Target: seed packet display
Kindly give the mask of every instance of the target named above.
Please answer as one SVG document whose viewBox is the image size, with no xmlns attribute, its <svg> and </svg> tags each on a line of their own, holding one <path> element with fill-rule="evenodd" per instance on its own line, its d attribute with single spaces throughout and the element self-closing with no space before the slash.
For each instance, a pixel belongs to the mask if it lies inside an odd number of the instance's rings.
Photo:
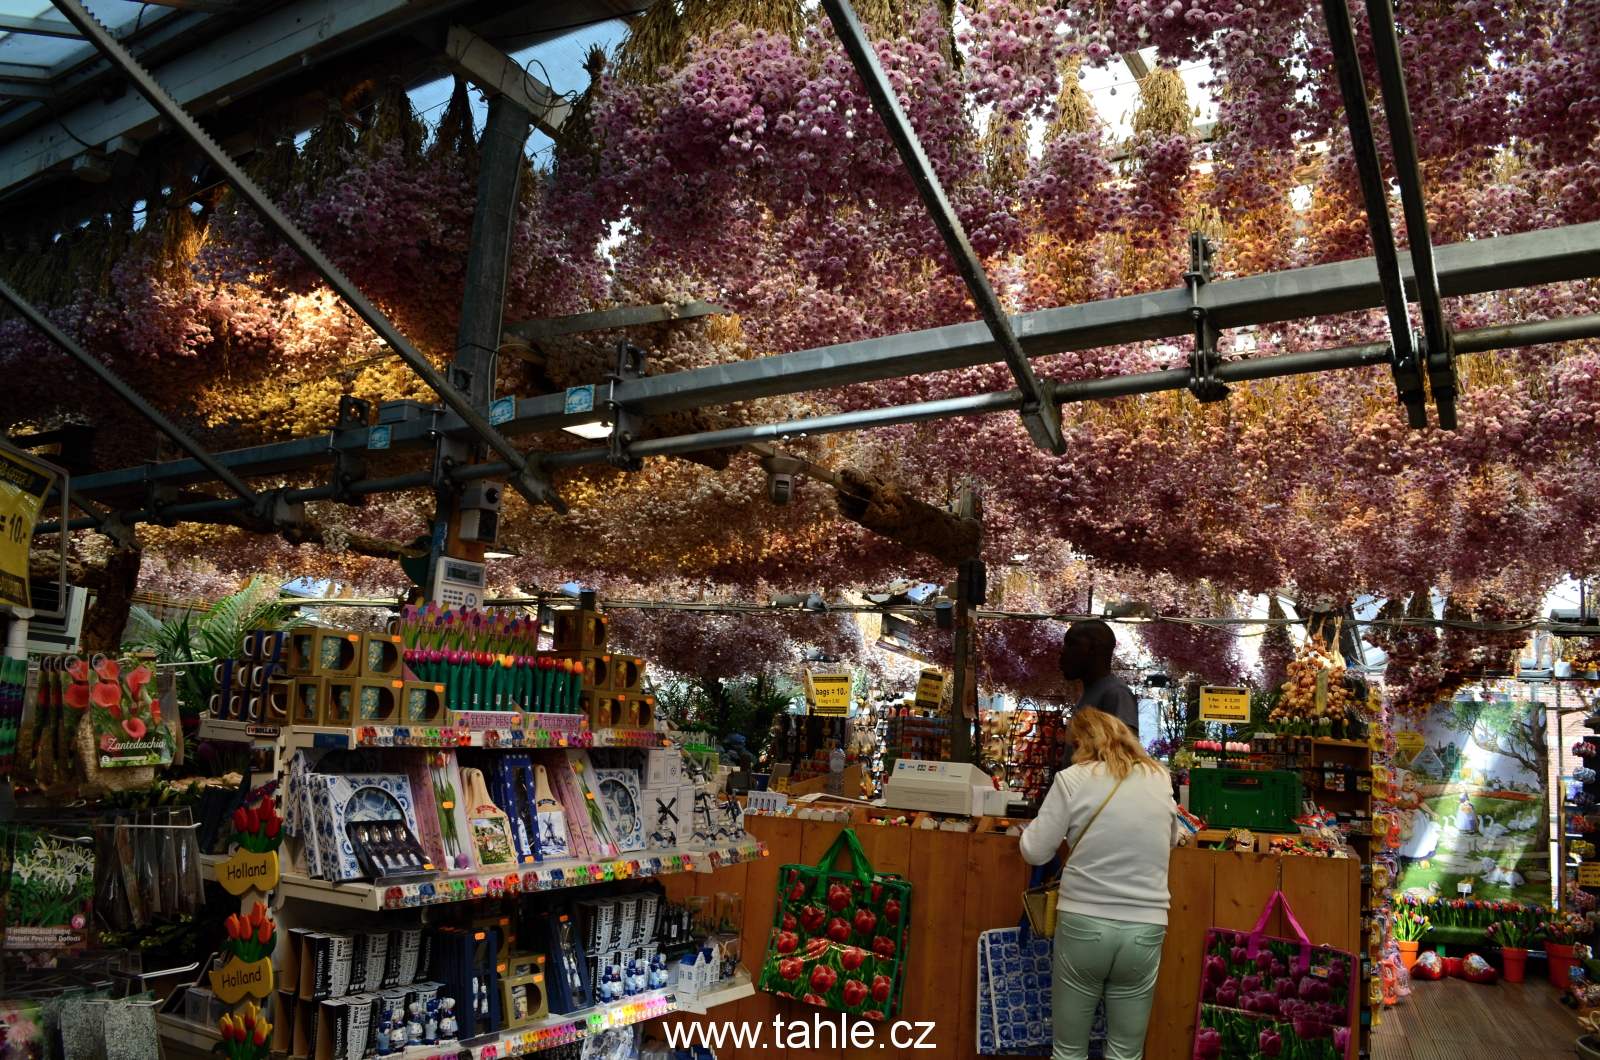
<svg viewBox="0 0 1600 1060">
<path fill-rule="evenodd" d="M 643 808 L 639 783 L 639 774 L 633 769 L 598 769 L 594 770 L 596 795 L 619 853 L 645 849 L 646 845 Z"/>
</svg>

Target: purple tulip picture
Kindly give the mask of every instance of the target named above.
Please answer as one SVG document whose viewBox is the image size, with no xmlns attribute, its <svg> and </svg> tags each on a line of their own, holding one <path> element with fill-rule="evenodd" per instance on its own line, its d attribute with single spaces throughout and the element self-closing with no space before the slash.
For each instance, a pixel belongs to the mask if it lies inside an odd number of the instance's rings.
<svg viewBox="0 0 1600 1060">
<path fill-rule="evenodd" d="M 1222 1036 L 1217 1030 L 1210 1028 L 1202 1028 L 1196 1036 L 1195 1050 L 1194 1055 L 1197 1060 L 1218 1060 L 1222 1053 Z"/>
<path fill-rule="evenodd" d="M 1258 1037 L 1258 1046 L 1261 1057 L 1274 1058 L 1278 1057 L 1282 1049 L 1282 1039 L 1280 1034 L 1273 1030 L 1262 1030 Z"/>
</svg>

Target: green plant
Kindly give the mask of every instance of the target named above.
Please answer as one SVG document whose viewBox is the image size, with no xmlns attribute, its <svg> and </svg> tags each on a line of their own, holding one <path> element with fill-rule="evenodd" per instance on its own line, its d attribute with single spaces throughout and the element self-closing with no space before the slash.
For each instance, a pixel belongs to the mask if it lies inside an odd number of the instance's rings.
<svg viewBox="0 0 1600 1060">
<path fill-rule="evenodd" d="M 181 713 L 191 717 L 206 709 L 215 684 L 210 661 L 238 656 L 244 634 L 255 629 L 283 629 L 292 621 L 292 612 L 277 596 L 275 584 L 258 576 L 240 591 L 223 598 L 206 611 L 185 610 L 182 614 L 162 621 L 136 605 L 130 609 L 130 625 L 124 641 L 124 650 L 154 651 L 158 663 L 190 663 L 177 667 L 177 690 Z"/>
<path fill-rule="evenodd" d="M 1426 915 L 1411 909 L 1402 909 L 1396 912 L 1394 919 L 1393 934 L 1397 941 L 1418 942 L 1426 935 L 1432 924 Z"/>
<path fill-rule="evenodd" d="M 1502 920 L 1489 925 L 1485 930 L 1486 937 L 1504 949 L 1523 949 L 1527 940 L 1527 931 L 1521 923 L 1515 920 Z"/>
</svg>

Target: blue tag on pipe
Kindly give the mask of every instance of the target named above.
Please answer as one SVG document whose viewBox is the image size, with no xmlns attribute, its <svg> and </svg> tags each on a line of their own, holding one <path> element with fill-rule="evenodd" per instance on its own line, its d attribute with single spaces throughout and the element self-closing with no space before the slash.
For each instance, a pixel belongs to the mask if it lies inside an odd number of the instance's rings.
<svg viewBox="0 0 1600 1060">
<path fill-rule="evenodd" d="M 586 413 L 594 411 L 594 385 L 590 384 L 567 389 L 565 399 L 564 412 L 569 415 Z"/>
<path fill-rule="evenodd" d="M 496 425 L 514 420 L 516 409 L 516 400 L 514 396 L 508 395 L 490 403 L 488 420 L 491 425 Z"/>
<path fill-rule="evenodd" d="M 379 425 L 369 428 L 367 447 L 370 451 L 374 449 L 380 450 L 390 448 L 392 427 L 388 425 Z"/>
</svg>

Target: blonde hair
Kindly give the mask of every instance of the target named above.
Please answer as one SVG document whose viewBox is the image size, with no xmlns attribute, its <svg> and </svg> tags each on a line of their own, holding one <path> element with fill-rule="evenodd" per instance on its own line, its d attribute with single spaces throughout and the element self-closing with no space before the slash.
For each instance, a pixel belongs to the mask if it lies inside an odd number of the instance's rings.
<svg viewBox="0 0 1600 1060">
<path fill-rule="evenodd" d="M 1118 778 L 1125 778 L 1136 764 L 1151 773 L 1166 774 L 1165 768 L 1149 755 L 1126 724 L 1114 716 L 1090 707 L 1080 707 L 1072 716 L 1068 737 L 1075 747 L 1072 764 L 1103 763 L 1111 774 Z"/>
</svg>

